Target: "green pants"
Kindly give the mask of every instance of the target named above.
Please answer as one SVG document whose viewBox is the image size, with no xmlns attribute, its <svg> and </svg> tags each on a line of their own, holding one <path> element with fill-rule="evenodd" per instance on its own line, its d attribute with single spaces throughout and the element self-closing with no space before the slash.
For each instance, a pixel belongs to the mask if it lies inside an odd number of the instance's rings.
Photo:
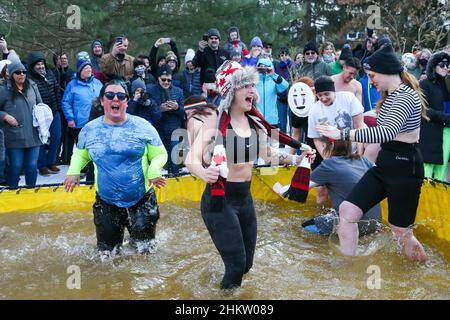
<svg viewBox="0 0 450 320">
<path fill-rule="evenodd" d="M 447 181 L 448 173 L 448 164 L 450 156 L 450 128 L 446 127 L 443 131 L 443 164 L 441 165 L 424 163 L 425 173 L 425 177 L 432 178 L 443 181 Z"/>
</svg>

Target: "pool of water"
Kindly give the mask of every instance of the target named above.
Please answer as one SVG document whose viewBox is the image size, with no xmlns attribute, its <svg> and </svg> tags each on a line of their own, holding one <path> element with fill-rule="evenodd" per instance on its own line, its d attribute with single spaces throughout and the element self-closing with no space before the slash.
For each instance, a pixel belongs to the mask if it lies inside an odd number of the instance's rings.
<svg viewBox="0 0 450 320">
<path fill-rule="evenodd" d="M 303 221 L 314 213 L 312 208 L 299 209 L 299 205 L 290 202 L 270 203 L 256 201 L 258 237 L 253 269 L 245 276 L 241 289 L 225 294 L 218 288 L 224 269 L 221 259 L 211 240 L 200 215 L 198 203 L 166 204 L 161 205 L 161 218 L 158 224 L 155 253 L 138 255 L 125 243 L 123 253 L 103 261 L 95 249 L 96 242 L 94 226 L 91 213 L 17 213 L 0 215 L 0 299 L 285 299 L 289 300 L 304 299 L 450 299 L 450 272 L 448 262 L 449 245 L 419 232 L 419 239 L 424 242 L 430 260 L 424 264 L 417 264 L 409 261 L 399 253 L 394 241 L 386 229 L 361 241 L 361 256 L 352 258 L 344 257 L 337 250 L 337 236 L 325 237 L 304 232 L 300 226 Z"/>
</svg>

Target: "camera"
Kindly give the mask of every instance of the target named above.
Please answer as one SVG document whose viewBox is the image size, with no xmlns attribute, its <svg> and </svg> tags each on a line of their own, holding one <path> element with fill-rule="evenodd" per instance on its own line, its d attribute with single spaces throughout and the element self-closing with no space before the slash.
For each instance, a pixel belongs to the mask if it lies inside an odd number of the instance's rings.
<svg viewBox="0 0 450 320">
<path fill-rule="evenodd" d="M 262 67 L 257 67 L 258 72 L 262 74 L 270 73 L 271 69 L 271 68 L 260 66 Z"/>
<path fill-rule="evenodd" d="M 139 98 L 138 103 L 144 106 L 150 106 L 151 102 L 150 100 L 150 96 L 148 92 L 144 91 L 142 92 L 141 93 L 141 97 Z"/>
<path fill-rule="evenodd" d="M 203 34 L 202 40 L 204 41 L 208 41 L 209 37 L 208 34 Z"/>
</svg>

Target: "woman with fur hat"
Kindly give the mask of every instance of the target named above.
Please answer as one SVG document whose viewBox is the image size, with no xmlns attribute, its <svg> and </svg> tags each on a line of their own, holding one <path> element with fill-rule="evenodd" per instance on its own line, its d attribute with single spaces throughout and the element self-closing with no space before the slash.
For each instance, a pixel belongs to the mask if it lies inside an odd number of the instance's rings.
<svg viewBox="0 0 450 320">
<path fill-rule="evenodd" d="M 232 61 L 227 61 L 218 70 L 216 74 L 218 90 L 222 97 L 219 108 L 219 115 L 212 114 L 200 129 L 187 156 L 186 165 L 190 172 L 204 180 L 207 185 L 202 197 L 201 208 L 202 217 L 213 241 L 221 256 L 225 266 L 225 274 L 221 283 L 221 289 L 232 289 L 241 285 L 243 275 L 249 271 L 252 266 L 256 243 L 257 233 L 256 215 L 250 190 L 250 184 L 254 161 L 260 156 L 268 161 L 276 160 L 285 164 L 297 164 L 306 154 L 300 156 L 281 154 L 276 150 L 269 149 L 262 139 L 262 130 L 258 129 L 262 118 L 255 107 L 258 98 L 256 87 L 259 76 L 255 68 L 241 67 L 239 63 Z M 204 155 L 212 141 L 214 145 L 214 151 L 211 159 L 206 159 Z M 314 151 L 309 151 L 305 153 L 314 159 Z M 204 167 L 204 162 L 214 164 Z"/>
<path fill-rule="evenodd" d="M 442 51 L 432 55 L 428 62 L 426 72 L 427 78 L 420 81 L 420 85 L 425 95 L 425 98 L 428 104 L 427 115 L 430 119 L 429 121 L 422 121 L 420 136 L 420 146 L 424 160 L 425 172 L 425 176 L 447 182 L 448 164 L 450 156 L 450 93 L 449 89 L 446 85 L 446 81 L 449 68 L 450 55 Z"/>
<path fill-rule="evenodd" d="M 422 245 L 415 237 L 411 228 L 414 223 L 424 174 L 422 156 L 418 144 L 420 132 L 421 116 L 426 117 L 426 110 L 422 92 L 416 79 L 406 71 L 397 57 L 392 46 L 388 44 L 374 53 L 369 57 L 365 66 L 368 71 L 369 78 L 382 93 L 377 109 L 377 126 L 359 129 L 352 129 L 346 128 L 341 130 L 329 125 L 317 125 L 316 130 L 323 135 L 335 140 L 349 140 L 362 143 L 381 143 L 381 150 L 378 155 L 375 166 L 366 173 L 339 207 L 340 219 L 338 230 L 342 254 L 352 256 L 357 255 L 358 233 L 358 222 L 366 211 L 385 198 L 388 197 L 389 212 L 388 221 L 391 229 L 406 256 L 415 261 L 427 261 L 427 256 Z"/>
</svg>

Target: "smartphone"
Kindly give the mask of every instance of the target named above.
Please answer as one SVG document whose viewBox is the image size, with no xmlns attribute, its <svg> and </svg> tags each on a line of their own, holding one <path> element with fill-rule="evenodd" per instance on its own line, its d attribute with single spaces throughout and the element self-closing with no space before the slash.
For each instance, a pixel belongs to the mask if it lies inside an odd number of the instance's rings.
<svg viewBox="0 0 450 320">
<path fill-rule="evenodd" d="M 171 39 L 172 38 L 163 38 L 162 41 L 163 39 L 163 43 L 167 44 L 170 43 Z"/>
<path fill-rule="evenodd" d="M 202 38 L 203 41 L 208 41 L 209 38 L 208 34 L 204 34 Z"/>
<path fill-rule="evenodd" d="M 5 38 L 5 34 L 0 34 L 0 39 L 4 40 Z"/>
<path fill-rule="evenodd" d="M 118 44 L 122 44 L 123 41 L 123 37 L 116 37 L 115 42 Z"/>
<path fill-rule="evenodd" d="M 328 118 L 326 117 L 322 118 L 319 118 L 318 121 L 320 125 L 326 125 L 330 124 L 328 122 Z"/>
</svg>

